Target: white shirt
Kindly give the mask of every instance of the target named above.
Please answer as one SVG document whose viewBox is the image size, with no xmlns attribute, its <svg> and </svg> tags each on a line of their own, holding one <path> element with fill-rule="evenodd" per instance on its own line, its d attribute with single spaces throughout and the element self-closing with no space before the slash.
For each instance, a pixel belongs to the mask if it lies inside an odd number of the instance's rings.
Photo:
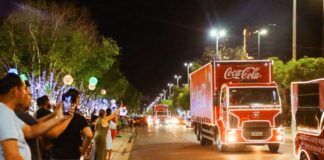
<svg viewBox="0 0 324 160">
<path fill-rule="evenodd" d="M 9 139 L 13 139 L 17 140 L 18 148 L 21 155 L 24 159 L 25 160 L 31 160 L 31 152 L 29 147 L 26 141 L 25 140 L 22 128 L 26 124 L 15 115 L 14 111 L 9 108 L 3 103 L 0 102 L 0 141 L 3 141 Z M 2 145 L 0 145 L 0 160 L 4 160 L 5 159 Z"/>
</svg>

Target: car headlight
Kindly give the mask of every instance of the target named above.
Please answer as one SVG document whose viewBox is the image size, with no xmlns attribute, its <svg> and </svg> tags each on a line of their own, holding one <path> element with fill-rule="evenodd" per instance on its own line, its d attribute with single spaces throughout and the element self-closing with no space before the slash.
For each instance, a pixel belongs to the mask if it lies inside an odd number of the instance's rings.
<svg viewBox="0 0 324 160">
<path fill-rule="evenodd" d="M 177 119 L 172 119 L 172 123 L 174 124 L 178 124 L 179 122 L 179 120 Z"/>
</svg>

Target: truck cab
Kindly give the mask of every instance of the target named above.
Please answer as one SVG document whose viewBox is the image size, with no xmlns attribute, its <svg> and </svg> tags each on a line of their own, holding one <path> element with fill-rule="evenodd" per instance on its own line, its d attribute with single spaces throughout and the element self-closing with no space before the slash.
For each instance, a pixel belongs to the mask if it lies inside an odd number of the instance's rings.
<svg viewBox="0 0 324 160">
<path fill-rule="evenodd" d="M 300 160 L 319 160 L 324 159 L 324 113 L 323 115 L 324 107 L 324 78 L 314 80 L 302 82 L 293 82 L 291 85 L 292 118 L 292 129 L 294 137 L 294 153 L 296 158 Z"/>
<path fill-rule="evenodd" d="M 279 148 L 279 144 L 284 142 L 284 130 L 281 123 L 281 102 L 277 88 L 276 83 L 239 83 L 224 83 L 221 89 L 220 98 L 220 113 L 218 117 L 218 124 L 224 124 L 224 127 L 219 127 L 224 136 L 221 140 L 223 145 L 234 144 L 268 144 L 269 150 L 273 152 L 277 152 Z"/>
</svg>

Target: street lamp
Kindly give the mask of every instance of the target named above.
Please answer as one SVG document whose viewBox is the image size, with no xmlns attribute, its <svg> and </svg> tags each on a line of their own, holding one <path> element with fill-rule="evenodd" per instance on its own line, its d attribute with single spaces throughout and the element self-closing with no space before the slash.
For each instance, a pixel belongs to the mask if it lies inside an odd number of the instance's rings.
<svg viewBox="0 0 324 160">
<path fill-rule="evenodd" d="M 261 35 L 263 35 L 267 34 L 267 30 L 265 29 L 260 29 L 262 30 L 257 30 L 253 33 L 258 34 L 258 59 L 260 59 L 260 41 Z"/>
<path fill-rule="evenodd" d="M 161 93 L 158 95 L 160 95 L 160 99 L 163 100 L 163 95 L 165 94 Z"/>
<path fill-rule="evenodd" d="M 219 44 L 218 46 L 219 40 L 219 38 L 224 37 L 226 35 L 226 31 L 223 29 L 219 30 L 215 29 L 211 29 L 213 30 L 210 30 L 210 36 L 212 37 L 216 37 L 216 54 L 214 58 L 214 60 L 219 59 L 221 59 L 219 53 L 219 46 L 218 48 Z"/>
<path fill-rule="evenodd" d="M 188 67 L 187 68 L 187 83 L 189 86 L 189 68 L 192 67 L 193 64 L 191 63 L 184 63 L 184 66 Z"/>
<path fill-rule="evenodd" d="M 179 75 L 175 75 L 174 78 L 175 78 L 177 83 L 177 87 L 179 87 L 179 79 L 182 77 Z"/>
<path fill-rule="evenodd" d="M 163 90 L 163 100 L 167 99 L 166 98 L 166 91 L 168 90 Z"/>
<path fill-rule="evenodd" d="M 167 84 L 169 87 L 169 98 L 170 98 L 172 86 L 173 86 L 173 83 L 169 83 Z"/>
</svg>

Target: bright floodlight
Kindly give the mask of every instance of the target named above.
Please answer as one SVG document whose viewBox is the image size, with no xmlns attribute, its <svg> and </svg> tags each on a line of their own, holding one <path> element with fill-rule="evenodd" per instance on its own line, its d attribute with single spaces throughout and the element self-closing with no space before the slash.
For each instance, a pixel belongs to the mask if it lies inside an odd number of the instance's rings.
<svg viewBox="0 0 324 160">
<path fill-rule="evenodd" d="M 219 30 L 213 29 L 210 31 L 210 36 L 213 37 L 222 37 L 226 35 L 226 31 L 223 29 Z"/>
<path fill-rule="evenodd" d="M 222 37 L 226 35 L 226 31 L 225 30 L 221 30 L 219 34 L 220 37 Z"/>
<path fill-rule="evenodd" d="M 210 32 L 210 36 L 215 37 L 217 35 L 217 31 L 214 29 L 213 28 Z"/>
<path fill-rule="evenodd" d="M 267 34 L 267 30 L 265 29 L 261 29 L 260 34 L 263 35 Z"/>
<path fill-rule="evenodd" d="M 184 66 L 188 66 L 190 67 L 194 64 L 190 63 L 184 63 Z"/>
</svg>

